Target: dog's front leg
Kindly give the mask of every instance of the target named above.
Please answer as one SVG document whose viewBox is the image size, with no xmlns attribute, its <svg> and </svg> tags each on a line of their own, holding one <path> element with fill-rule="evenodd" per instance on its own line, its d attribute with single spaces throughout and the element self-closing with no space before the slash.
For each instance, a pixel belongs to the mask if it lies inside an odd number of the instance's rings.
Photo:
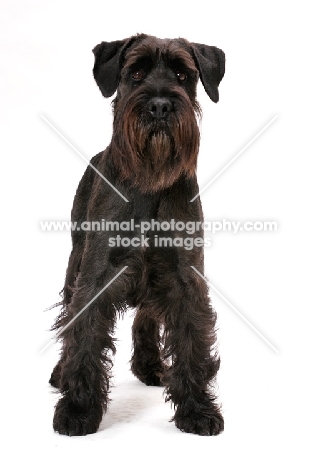
<svg viewBox="0 0 312 468">
<path fill-rule="evenodd" d="M 171 299 L 174 294 L 176 299 L 171 300 L 170 307 L 166 315 L 165 332 L 165 353 L 172 356 L 172 366 L 168 372 L 165 379 L 167 398 L 173 402 L 175 409 L 173 420 L 178 428 L 185 432 L 203 435 L 216 435 L 223 430 L 223 418 L 216 402 L 213 390 L 213 380 L 219 368 L 219 357 L 214 354 L 215 334 L 215 314 L 210 304 L 206 283 L 194 271 L 190 266 L 185 266 L 175 285 L 171 283 Z"/>
<path fill-rule="evenodd" d="M 61 334 L 65 360 L 62 365 L 62 371 L 59 386 L 62 396 L 56 406 L 53 424 L 54 429 L 61 434 L 72 435 L 83 435 L 96 432 L 102 419 L 103 413 L 107 408 L 110 372 L 111 366 L 111 354 L 115 351 L 114 342 L 112 335 L 114 330 L 116 310 L 116 304 L 122 301 L 121 295 L 123 278 L 122 274 L 115 279 L 104 291 L 105 286 L 121 271 L 122 267 L 113 267 L 106 261 L 105 254 L 101 254 L 102 249 L 94 240 L 86 246 L 79 274 L 76 283 L 72 300 L 69 306 L 68 325 Z M 69 320 L 75 320 L 69 325 Z"/>
</svg>

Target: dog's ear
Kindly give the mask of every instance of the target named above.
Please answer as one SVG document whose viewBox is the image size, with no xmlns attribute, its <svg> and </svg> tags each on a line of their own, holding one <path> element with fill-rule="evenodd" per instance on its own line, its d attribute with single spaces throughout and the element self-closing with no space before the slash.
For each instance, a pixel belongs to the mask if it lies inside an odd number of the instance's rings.
<svg viewBox="0 0 312 468">
<path fill-rule="evenodd" d="M 120 76 L 121 60 L 122 53 L 130 40 L 130 38 L 128 39 L 120 40 L 112 42 L 103 42 L 97 45 L 92 51 L 95 56 L 95 61 L 93 71 L 94 78 L 104 97 L 109 97 L 113 95 L 117 88 Z"/>
<path fill-rule="evenodd" d="M 137 35 L 123 40 L 119 40 L 111 42 L 103 42 L 94 47 L 93 52 L 95 56 L 95 61 L 93 71 L 94 78 L 100 89 L 104 97 L 111 97 L 117 89 L 120 78 L 120 71 L 122 67 L 125 50 L 134 43 L 147 37 L 146 34 L 137 34 Z"/>
<path fill-rule="evenodd" d="M 191 43 L 196 64 L 200 74 L 200 78 L 206 92 L 213 102 L 218 102 L 219 98 L 218 86 L 224 76 L 225 70 L 225 56 L 224 52 L 216 47 L 204 45 L 205 44 Z"/>
</svg>

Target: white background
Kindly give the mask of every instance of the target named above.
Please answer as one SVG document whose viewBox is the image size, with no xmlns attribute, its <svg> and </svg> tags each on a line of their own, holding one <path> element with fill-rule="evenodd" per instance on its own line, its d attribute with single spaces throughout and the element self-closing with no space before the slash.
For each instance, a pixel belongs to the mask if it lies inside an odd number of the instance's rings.
<svg viewBox="0 0 312 468">
<path fill-rule="evenodd" d="M 311 279 L 311 40 L 308 2 L 256 1 L 183 2 L 171 1 L 144 2 L 140 0 L 115 2 L 58 0 L 32 1 L 1 0 L 0 30 L 1 38 L 1 248 L 2 322 L 1 331 L 1 424 L 4 466 L 112 466 L 177 466 L 242 467 L 311 466 L 310 443 L 311 393 L 310 373 Z M 129 372 L 131 315 L 126 317 L 117 331 L 119 342 L 109 411 L 96 435 L 69 438 L 54 433 L 52 427 L 53 407 L 58 398 L 47 384 L 52 367 L 56 363 L 58 346 L 53 344 L 39 356 L 39 352 L 52 336 L 48 331 L 58 310 L 43 311 L 59 299 L 70 249 L 70 233 L 42 233 L 40 220 L 69 219 L 73 196 L 87 164 L 38 116 L 43 114 L 89 159 L 108 144 L 111 134 L 111 100 L 104 100 L 92 77 L 93 58 L 92 49 L 98 42 L 125 38 L 138 32 L 143 32 L 161 37 L 185 37 L 191 41 L 217 46 L 226 52 L 226 74 L 220 86 L 220 103 L 212 103 L 199 84 L 198 97 L 203 109 L 202 138 L 198 172 L 200 187 L 204 186 L 276 114 L 278 119 L 203 193 L 202 200 L 206 220 L 277 220 L 277 233 L 222 233 L 212 237 L 212 246 L 206 250 L 206 273 L 212 284 L 279 350 L 277 355 L 215 292 L 210 293 L 219 318 L 218 340 L 222 363 L 218 379 L 225 420 L 225 433 L 213 438 L 182 434 L 169 420 L 173 413 L 169 403 L 165 404 L 161 389 L 145 387 Z"/>
</svg>

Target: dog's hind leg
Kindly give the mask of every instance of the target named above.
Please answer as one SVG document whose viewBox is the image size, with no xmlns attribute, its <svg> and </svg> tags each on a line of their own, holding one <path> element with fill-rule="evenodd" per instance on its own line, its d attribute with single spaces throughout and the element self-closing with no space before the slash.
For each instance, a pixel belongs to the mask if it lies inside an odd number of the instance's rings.
<svg viewBox="0 0 312 468">
<path fill-rule="evenodd" d="M 131 362 L 131 369 L 133 374 L 142 382 L 150 386 L 159 386 L 163 385 L 161 381 L 166 368 L 161 359 L 160 353 L 161 341 L 159 322 L 151 316 L 148 309 L 143 307 L 138 309 L 132 327 L 133 351 Z"/>
</svg>

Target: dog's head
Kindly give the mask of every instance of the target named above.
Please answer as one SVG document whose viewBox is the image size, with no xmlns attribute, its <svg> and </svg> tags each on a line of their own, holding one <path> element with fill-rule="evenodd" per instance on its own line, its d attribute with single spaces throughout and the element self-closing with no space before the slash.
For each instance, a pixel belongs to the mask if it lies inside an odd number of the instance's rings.
<svg viewBox="0 0 312 468">
<path fill-rule="evenodd" d="M 189 178 L 195 174 L 199 142 L 199 131 L 196 117 L 200 115 L 200 108 L 196 100 L 196 88 L 199 77 L 209 97 L 216 103 L 219 99 L 218 86 L 224 74 L 225 66 L 224 53 L 218 48 L 189 42 L 184 39 L 161 39 L 141 34 L 121 41 L 103 42 L 93 49 L 95 56 L 94 77 L 103 95 L 108 98 L 118 91 L 114 103 L 114 131 L 112 141 L 112 147 L 115 163 L 122 178 L 139 187 L 142 192 L 152 192 L 171 186 L 182 174 Z"/>
</svg>

